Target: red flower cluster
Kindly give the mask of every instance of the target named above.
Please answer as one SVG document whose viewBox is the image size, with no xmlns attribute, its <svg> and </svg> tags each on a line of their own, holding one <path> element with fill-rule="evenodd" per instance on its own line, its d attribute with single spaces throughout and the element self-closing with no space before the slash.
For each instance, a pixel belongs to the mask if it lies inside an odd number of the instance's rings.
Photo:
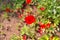
<svg viewBox="0 0 60 40">
<path fill-rule="evenodd" d="M 40 22 L 40 26 L 38 30 L 38 31 L 41 35 L 43 32 L 43 30 L 41 29 L 50 28 L 51 23 L 50 25 L 50 23 L 44 24 Z"/>
<path fill-rule="evenodd" d="M 26 17 L 25 18 L 25 22 L 28 24 L 33 24 L 31 23 L 35 22 L 35 17 L 31 15 L 30 15 Z"/>
<path fill-rule="evenodd" d="M 41 30 L 42 29 L 46 28 L 46 26 L 47 25 L 43 24 L 41 25 L 40 26 Z"/>
<path fill-rule="evenodd" d="M 50 23 L 44 24 L 40 23 L 40 28 L 44 29 L 45 28 L 50 28 L 51 23 L 50 25 Z"/>
<path fill-rule="evenodd" d="M 26 0 L 26 4 L 30 4 L 32 0 Z"/>
</svg>

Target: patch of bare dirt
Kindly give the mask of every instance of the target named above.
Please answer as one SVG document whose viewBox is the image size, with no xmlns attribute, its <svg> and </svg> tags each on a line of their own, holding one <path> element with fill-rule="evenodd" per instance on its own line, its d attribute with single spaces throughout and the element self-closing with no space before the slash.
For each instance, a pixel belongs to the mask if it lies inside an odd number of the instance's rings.
<svg viewBox="0 0 60 40">
<path fill-rule="evenodd" d="M 0 36 L 0 40 L 5 40 L 9 40 L 12 34 L 13 35 L 14 34 L 19 35 L 19 31 L 17 29 L 17 25 L 19 22 L 20 21 L 15 18 L 10 18 L 10 21 L 9 21 L 6 19 L 5 18 L 3 22 L 0 23 L 2 23 L 3 26 L 1 30 L 0 28 L 0 31 L 4 32 L 6 36 L 4 39 L 3 38 L 2 36 L 4 35 L 1 35 Z M 2 19 L 0 19 L 0 21 L 2 21 Z"/>
</svg>

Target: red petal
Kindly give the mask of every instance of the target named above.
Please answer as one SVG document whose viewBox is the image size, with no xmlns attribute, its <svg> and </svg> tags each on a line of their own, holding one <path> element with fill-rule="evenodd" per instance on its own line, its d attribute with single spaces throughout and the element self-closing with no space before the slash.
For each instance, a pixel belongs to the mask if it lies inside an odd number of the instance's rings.
<svg viewBox="0 0 60 40">
<path fill-rule="evenodd" d="M 52 24 L 48 23 L 46 24 L 47 28 L 50 28 L 50 25 Z"/>
<path fill-rule="evenodd" d="M 42 28 L 40 29 L 43 29 L 47 27 L 45 26 L 47 25 L 43 24 L 39 26 Z"/>
<path fill-rule="evenodd" d="M 30 4 L 32 0 L 26 0 L 26 3 L 29 4 Z"/>
</svg>

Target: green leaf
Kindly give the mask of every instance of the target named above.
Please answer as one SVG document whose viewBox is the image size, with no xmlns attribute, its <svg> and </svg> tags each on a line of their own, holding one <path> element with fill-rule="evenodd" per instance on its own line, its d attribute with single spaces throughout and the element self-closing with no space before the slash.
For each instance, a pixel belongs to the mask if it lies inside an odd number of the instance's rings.
<svg viewBox="0 0 60 40">
<path fill-rule="evenodd" d="M 59 40 L 59 38 L 58 37 L 54 37 L 53 40 Z"/>
<path fill-rule="evenodd" d="M 25 24 L 23 28 L 22 26 L 21 32 L 21 35 L 26 34 L 28 34 L 29 30 L 29 26 L 28 28 Z"/>
<path fill-rule="evenodd" d="M 2 4 L 0 7 L 3 11 L 4 9 L 5 11 L 6 5 Z"/>
<path fill-rule="evenodd" d="M 3 18 L 7 18 L 8 16 L 9 15 L 5 12 L 3 15 Z"/>
<path fill-rule="evenodd" d="M 49 39 L 47 35 L 45 35 L 43 36 L 38 40 L 49 40 Z"/>
<path fill-rule="evenodd" d="M 18 36 L 14 34 L 15 35 L 11 35 L 13 36 L 9 39 L 12 40 L 18 40 Z"/>
<path fill-rule="evenodd" d="M 54 28 L 52 26 L 47 30 L 50 31 L 54 31 Z"/>
</svg>

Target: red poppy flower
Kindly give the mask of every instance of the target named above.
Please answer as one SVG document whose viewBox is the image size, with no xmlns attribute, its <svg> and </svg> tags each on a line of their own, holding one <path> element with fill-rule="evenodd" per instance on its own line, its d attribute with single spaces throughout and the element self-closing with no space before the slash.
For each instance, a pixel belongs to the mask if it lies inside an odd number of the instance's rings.
<svg viewBox="0 0 60 40">
<path fill-rule="evenodd" d="M 32 0 L 26 0 L 26 4 L 30 4 Z"/>
<path fill-rule="evenodd" d="M 10 9 L 8 8 L 7 7 L 5 11 L 7 12 L 10 12 Z"/>
<path fill-rule="evenodd" d="M 26 17 L 25 18 L 25 22 L 28 24 L 33 24 L 31 23 L 35 22 L 35 17 L 31 15 L 30 15 Z"/>
<path fill-rule="evenodd" d="M 23 35 L 23 40 L 26 40 L 27 38 L 27 36 L 25 35 Z"/>
<path fill-rule="evenodd" d="M 43 11 L 45 10 L 45 7 L 41 7 L 40 10 Z"/>
</svg>

